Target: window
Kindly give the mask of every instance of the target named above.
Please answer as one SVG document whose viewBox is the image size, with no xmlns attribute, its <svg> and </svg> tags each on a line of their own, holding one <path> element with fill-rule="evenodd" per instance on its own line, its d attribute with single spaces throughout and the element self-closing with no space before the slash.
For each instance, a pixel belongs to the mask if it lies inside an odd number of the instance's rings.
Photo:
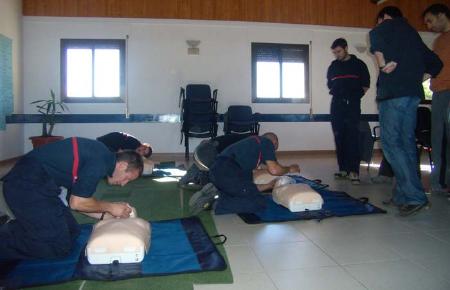
<svg viewBox="0 0 450 290">
<path fill-rule="evenodd" d="M 252 43 L 252 102 L 278 103 L 301 102 L 309 102 L 309 45 L 261 43 Z"/>
<path fill-rule="evenodd" d="M 61 87 L 62 101 L 67 102 L 123 102 L 125 83 L 125 40 L 119 40 L 69 39 L 61 39 Z"/>
</svg>

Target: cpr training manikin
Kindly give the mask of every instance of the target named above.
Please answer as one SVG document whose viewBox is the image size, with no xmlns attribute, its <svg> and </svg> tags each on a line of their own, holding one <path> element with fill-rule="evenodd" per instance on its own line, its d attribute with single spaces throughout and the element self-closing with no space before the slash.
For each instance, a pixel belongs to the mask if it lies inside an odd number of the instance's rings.
<svg viewBox="0 0 450 290">
<path fill-rule="evenodd" d="M 149 222 L 137 217 L 136 211 L 133 207 L 129 218 L 116 218 L 112 217 L 101 220 L 94 225 L 93 230 L 87 245 L 85 253 L 90 264 L 132 263 L 139 263 L 143 260 L 150 247 L 151 226 Z"/>
</svg>

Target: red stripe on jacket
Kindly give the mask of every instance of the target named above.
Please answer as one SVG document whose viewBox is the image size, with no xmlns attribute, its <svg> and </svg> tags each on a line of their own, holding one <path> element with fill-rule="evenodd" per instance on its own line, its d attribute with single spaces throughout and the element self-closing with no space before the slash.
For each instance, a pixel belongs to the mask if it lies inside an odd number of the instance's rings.
<svg viewBox="0 0 450 290">
<path fill-rule="evenodd" d="M 342 79 L 359 79 L 359 76 L 357 75 L 353 75 L 349 74 L 347 75 L 339 75 L 332 78 L 331 80 Z"/>
</svg>

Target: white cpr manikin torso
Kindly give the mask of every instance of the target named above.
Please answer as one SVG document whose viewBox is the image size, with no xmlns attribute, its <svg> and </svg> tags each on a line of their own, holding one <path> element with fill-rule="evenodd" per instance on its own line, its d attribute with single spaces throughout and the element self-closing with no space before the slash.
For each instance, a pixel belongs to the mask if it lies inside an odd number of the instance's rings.
<svg viewBox="0 0 450 290">
<path fill-rule="evenodd" d="M 141 262 L 148 251 L 150 247 L 151 226 L 149 222 L 137 217 L 136 212 L 133 207 L 133 211 L 129 218 L 122 219 L 112 218 L 102 220 L 95 224 L 86 248 L 86 253 L 89 263 L 94 264 L 110 264 L 115 262 L 122 263 L 136 263 Z"/>
</svg>

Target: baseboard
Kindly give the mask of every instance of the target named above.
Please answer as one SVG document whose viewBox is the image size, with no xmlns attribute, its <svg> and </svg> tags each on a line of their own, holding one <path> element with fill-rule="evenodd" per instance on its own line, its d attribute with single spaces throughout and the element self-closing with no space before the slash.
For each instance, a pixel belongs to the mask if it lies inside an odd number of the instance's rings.
<svg viewBox="0 0 450 290">
<path fill-rule="evenodd" d="M 2 166 L 17 162 L 22 156 L 17 156 L 19 157 L 15 157 L 3 160 L 0 160 L 0 166 Z"/>
</svg>

